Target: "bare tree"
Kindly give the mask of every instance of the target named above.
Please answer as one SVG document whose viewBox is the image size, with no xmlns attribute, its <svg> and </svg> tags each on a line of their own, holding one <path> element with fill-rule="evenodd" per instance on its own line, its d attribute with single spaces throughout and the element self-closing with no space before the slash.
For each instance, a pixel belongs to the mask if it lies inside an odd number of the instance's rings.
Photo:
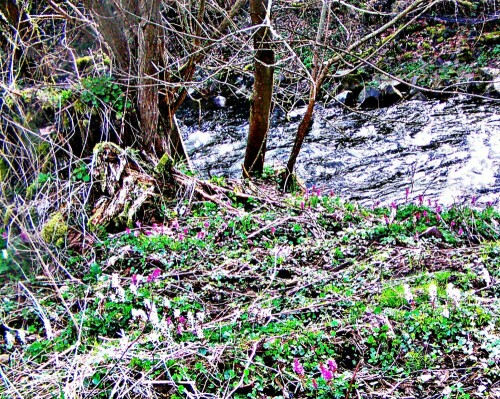
<svg viewBox="0 0 500 399">
<path fill-rule="evenodd" d="M 258 26 L 258 28 L 254 35 L 254 41 L 255 57 L 254 66 L 255 70 L 254 75 L 254 87 L 251 102 L 250 124 L 244 163 L 244 172 L 247 174 L 258 174 L 263 171 L 272 100 L 274 83 L 274 52 L 271 46 L 271 31 L 268 27 L 270 21 L 271 1 L 261 0 L 250 0 L 250 12 L 253 25 Z"/>
</svg>

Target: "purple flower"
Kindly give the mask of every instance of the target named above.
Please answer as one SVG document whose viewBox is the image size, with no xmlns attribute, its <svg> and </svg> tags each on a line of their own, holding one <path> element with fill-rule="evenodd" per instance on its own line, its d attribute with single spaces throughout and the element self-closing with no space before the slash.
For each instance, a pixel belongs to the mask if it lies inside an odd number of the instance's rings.
<svg viewBox="0 0 500 399">
<path fill-rule="evenodd" d="M 136 221 L 136 226 L 139 228 L 141 228 L 142 224 L 140 221 Z"/>
<path fill-rule="evenodd" d="M 429 200 L 428 198 L 428 206 L 430 207 L 432 203 L 430 198 Z"/>
<path fill-rule="evenodd" d="M 207 230 L 210 226 L 210 222 L 209 221 L 206 221 L 204 222 L 204 226 Z"/>
<path fill-rule="evenodd" d="M 336 372 L 338 367 L 336 361 L 332 359 L 329 359 L 327 362 L 328 367 L 331 372 L 334 373 Z"/>
<path fill-rule="evenodd" d="M 301 210 L 304 210 L 305 206 L 305 203 L 302 201 L 300 204 Z"/>
<path fill-rule="evenodd" d="M 384 215 L 384 218 L 386 225 L 389 225 L 389 220 L 387 215 Z"/>
<path fill-rule="evenodd" d="M 149 230 L 147 230 L 147 232 L 146 230 L 144 234 L 147 236 L 149 236 L 153 233 Z"/>
<path fill-rule="evenodd" d="M 423 202 L 424 198 L 422 194 L 421 193 L 418 197 L 419 205 L 422 206 L 423 204 Z"/>
<path fill-rule="evenodd" d="M 179 319 L 179 323 L 184 324 L 186 324 L 187 320 L 184 316 L 180 316 Z"/>
<path fill-rule="evenodd" d="M 276 231 L 276 229 L 273 225 L 270 229 L 271 234 L 274 235 Z"/>
<path fill-rule="evenodd" d="M 128 227 L 126 227 L 125 233 L 128 234 L 132 233 L 131 232 L 130 228 Z"/>
<path fill-rule="evenodd" d="M 394 201 L 392 202 L 391 203 L 391 208 L 396 209 L 397 209 L 397 205 L 395 201 Z"/>
<path fill-rule="evenodd" d="M 161 270 L 159 268 L 157 268 L 148 276 L 147 280 L 148 284 L 149 282 L 153 282 L 160 276 Z"/>
<path fill-rule="evenodd" d="M 186 228 L 183 229 L 183 234 L 186 235 L 188 234 L 189 230 Z"/>
<path fill-rule="evenodd" d="M 313 378 L 312 381 L 313 388 L 316 389 L 318 388 L 318 384 L 316 380 L 316 379 Z"/>
<path fill-rule="evenodd" d="M 322 377 L 325 381 L 329 381 L 333 378 L 333 374 L 332 371 L 327 368 L 321 363 L 320 362 L 319 367 Z"/>
<path fill-rule="evenodd" d="M 438 205 L 436 208 L 436 213 L 439 213 L 437 214 L 441 213 L 442 209 L 441 206 Z"/>
<path fill-rule="evenodd" d="M 330 190 L 329 195 L 331 197 L 333 197 L 335 195 L 334 190 Z"/>
<path fill-rule="evenodd" d="M 451 221 L 450 226 L 452 228 L 454 228 L 456 223 L 454 222 L 456 221 Z"/>
<path fill-rule="evenodd" d="M 29 237 L 27 233 L 23 231 L 23 232 L 20 233 L 20 238 L 23 242 L 27 242 L 29 241 Z"/>
<path fill-rule="evenodd" d="M 201 230 L 203 231 L 199 231 L 197 234 L 197 238 L 201 240 L 203 240 L 205 236 L 205 231 Z"/>
<path fill-rule="evenodd" d="M 406 202 L 408 201 L 409 193 L 410 193 L 410 189 L 407 187 L 405 190 L 405 196 Z"/>
<path fill-rule="evenodd" d="M 179 224 L 177 220 L 174 220 L 172 223 L 172 228 L 176 230 L 177 229 L 179 228 Z"/>
<path fill-rule="evenodd" d="M 137 286 L 138 285 L 138 281 L 137 274 L 133 274 L 131 278 L 131 285 Z"/>
<path fill-rule="evenodd" d="M 471 199 L 471 204 L 474 205 L 475 205 L 477 199 L 474 195 Z"/>
<path fill-rule="evenodd" d="M 419 220 L 421 216 L 420 212 L 416 212 L 415 216 L 416 220 Z"/>
<path fill-rule="evenodd" d="M 2 238 L 5 239 L 9 238 L 8 237 L 8 235 L 6 231 L 5 230 L 2 234 Z"/>
<path fill-rule="evenodd" d="M 295 358 L 293 362 L 293 370 L 299 377 L 303 378 L 305 374 L 305 371 L 303 367 L 297 358 Z"/>
<path fill-rule="evenodd" d="M 179 236 L 179 241 L 183 241 L 185 237 L 183 233 L 180 233 Z"/>
<path fill-rule="evenodd" d="M 423 217 L 426 218 L 428 217 L 428 213 L 425 209 L 423 212 Z"/>
<path fill-rule="evenodd" d="M 462 228 L 461 227 L 458 231 L 458 235 L 460 236 L 463 235 L 464 232 Z"/>
</svg>

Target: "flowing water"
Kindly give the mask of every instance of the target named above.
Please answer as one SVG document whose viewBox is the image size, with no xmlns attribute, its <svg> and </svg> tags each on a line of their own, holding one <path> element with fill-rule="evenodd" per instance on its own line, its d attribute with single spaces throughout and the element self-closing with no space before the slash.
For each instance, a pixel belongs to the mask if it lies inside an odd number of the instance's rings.
<svg viewBox="0 0 500 399">
<path fill-rule="evenodd" d="M 309 185 L 315 184 L 337 193 L 344 197 L 366 204 L 404 199 L 406 187 L 410 189 L 412 199 L 421 194 L 445 204 L 467 200 L 475 196 L 479 203 L 496 202 L 500 196 L 500 102 L 478 102 L 458 97 L 443 101 L 408 101 L 388 108 L 359 112 L 349 112 L 337 106 L 325 108 L 319 105 L 315 112 L 315 119 L 297 162 L 296 170 L 301 178 Z M 197 109 L 184 111 L 182 125 L 188 151 L 197 170 L 205 177 L 212 175 L 240 176 L 248 130 L 248 113 L 245 109 L 227 108 L 201 112 L 201 124 Z M 285 117 L 279 114 L 274 114 L 268 140 L 267 163 L 283 166 L 288 157 L 303 109 L 298 109 Z"/>
</svg>

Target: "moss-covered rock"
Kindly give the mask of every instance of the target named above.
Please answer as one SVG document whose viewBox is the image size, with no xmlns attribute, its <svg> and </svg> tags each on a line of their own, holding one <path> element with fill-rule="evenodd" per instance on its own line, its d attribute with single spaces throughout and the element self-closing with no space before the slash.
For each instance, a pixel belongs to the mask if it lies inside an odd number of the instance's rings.
<svg viewBox="0 0 500 399">
<path fill-rule="evenodd" d="M 487 44 L 500 44 L 500 31 L 496 31 L 492 32 L 486 33 L 482 35 L 480 40 L 484 43 Z"/>
<path fill-rule="evenodd" d="M 45 242 L 59 246 L 63 245 L 65 237 L 68 231 L 68 226 L 66 222 L 64 217 L 61 212 L 57 212 L 52 214 L 50 218 L 43 226 L 41 232 L 41 237 Z"/>
</svg>

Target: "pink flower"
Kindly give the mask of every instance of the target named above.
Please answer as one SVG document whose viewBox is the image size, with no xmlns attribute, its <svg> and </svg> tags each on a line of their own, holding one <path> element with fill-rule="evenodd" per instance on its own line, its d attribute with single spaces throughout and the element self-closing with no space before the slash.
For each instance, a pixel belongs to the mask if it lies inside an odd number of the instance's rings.
<svg viewBox="0 0 500 399">
<path fill-rule="evenodd" d="M 397 205 L 396 202 L 393 201 L 391 204 L 391 208 L 396 209 L 397 209 Z"/>
<path fill-rule="evenodd" d="M 474 205 L 475 205 L 477 199 L 474 195 L 471 199 L 471 204 Z"/>
<path fill-rule="evenodd" d="M 428 198 L 428 206 L 430 207 L 432 203 L 430 198 L 429 200 Z"/>
<path fill-rule="evenodd" d="M 423 202 L 424 198 L 422 194 L 421 193 L 418 197 L 419 205 L 422 206 L 423 204 Z"/>
<path fill-rule="evenodd" d="M 186 235 L 188 234 L 189 230 L 186 228 L 183 229 L 183 234 Z"/>
<path fill-rule="evenodd" d="M 406 202 L 408 201 L 409 193 L 410 193 L 410 189 L 407 187 L 405 190 L 405 198 Z"/>
<path fill-rule="evenodd" d="M 273 225 L 270 229 L 271 234 L 274 235 L 276 231 L 276 229 Z"/>
<path fill-rule="evenodd" d="M 334 373 L 336 372 L 338 367 L 336 361 L 332 359 L 329 359 L 327 362 L 328 367 L 331 372 Z"/>
<path fill-rule="evenodd" d="M 154 282 L 160 275 L 161 274 L 161 270 L 158 268 L 157 268 L 148 276 L 147 280 L 148 284 L 150 282 Z"/>
<path fill-rule="evenodd" d="M 128 234 L 132 233 L 131 232 L 130 228 L 128 227 L 126 227 L 125 233 Z"/>
<path fill-rule="evenodd" d="M 136 226 L 139 228 L 141 228 L 142 224 L 140 221 L 136 221 Z"/>
<path fill-rule="evenodd" d="M 325 381 L 329 381 L 333 378 L 333 374 L 332 371 L 327 368 L 321 363 L 320 362 L 319 367 L 322 377 Z"/>
<path fill-rule="evenodd" d="M 454 228 L 456 223 L 454 222 L 456 221 L 451 221 L 450 226 L 452 228 Z"/>
<path fill-rule="evenodd" d="M 301 378 L 303 378 L 305 374 L 305 371 L 303 367 L 297 358 L 295 358 L 293 362 L 293 371 Z"/>
<path fill-rule="evenodd" d="M 304 210 L 305 206 L 305 203 L 302 201 L 300 204 L 301 210 Z"/>
<path fill-rule="evenodd" d="M 206 221 L 204 222 L 204 226 L 207 230 L 210 226 L 210 222 L 209 221 Z"/>
<path fill-rule="evenodd" d="M 203 240 L 205 236 L 205 232 L 203 230 L 197 233 L 197 238 L 201 240 Z"/>
<path fill-rule="evenodd" d="M 419 220 L 421 216 L 420 212 L 417 212 L 415 215 L 416 220 Z"/>
<path fill-rule="evenodd" d="M 461 227 L 458 231 L 458 235 L 460 236 L 463 235 L 464 232 L 462 228 Z"/>
<path fill-rule="evenodd" d="M 174 220 L 172 223 L 172 228 L 176 230 L 177 229 L 179 228 L 179 224 L 177 220 Z"/>
<path fill-rule="evenodd" d="M 319 388 L 318 387 L 318 384 L 316 380 L 316 379 L 313 378 L 312 380 L 312 384 L 314 388 L 315 389 Z"/>
<path fill-rule="evenodd" d="M 8 235 L 6 231 L 5 230 L 2 234 L 2 238 L 5 239 L 9 238 L 8 237 Z"/>
<path fill-rule="evenodd" d="M 20 239 L 24 242 L 28 242 L 29 240 L 29 235 L 25 232 L 24 231 L 20 233 Z"/>
<path fill-rule="evenodd" d="M 331 197 L 333 197 L 335 195 L 334 190 L 330 190 L 329 195 Z"/>
<path fill-rule="evenodd" d="M 179 241 L 183 241 L 184 239 L 184 235 L 185 234 L 181 233 L 179 235 Z"/>
<path fill-rule="evenodd" d="M 389 220 L 387 215 L 384 215 L 384 218 L 386 225 L 389 225 Z"/>
<path fill-rule="evenodd" d="M 184 316 L 181 315 L 179 318 L 179 323 L 184 324 L 186 324 L 187 320 Z"/>
<path fill-rule="evenodd" d="M 138 281 L 137 274 L 133 274 L 131 278 L 131 285 L 137 286 L 138 285 Z"/>
</svg>

